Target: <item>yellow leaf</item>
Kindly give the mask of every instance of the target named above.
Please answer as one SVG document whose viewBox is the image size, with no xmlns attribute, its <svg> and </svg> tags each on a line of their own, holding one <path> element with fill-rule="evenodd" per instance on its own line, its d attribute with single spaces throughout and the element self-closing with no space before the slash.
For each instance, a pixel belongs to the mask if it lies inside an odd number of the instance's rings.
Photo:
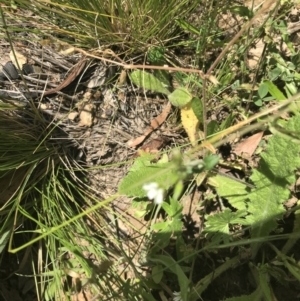
<svg viewBox="0 0 300 301">
<path fill-rule="evenodd" d="M 18 69 L 19 66 L 22 70 L 22 66 L 26 63 L 27 63 L 27 59 L 24 55 L 19 52 L 18 53 L 15 49 L 14 53 L 12 50 L 9 54 L 9 56 L 12 62 Z"/>
<path fill-rule="evenodd" d="M 199 123 L 200 123 L 193 110 L 191 106 L 191 103 L 188 103 L 188 104 L 182 107 L 181 110 L 181 118 L 182 124 L 187 134 L 192 145 L 196 145 L 196 141 L 200 138 L 198 137 Z"/>
</svg>

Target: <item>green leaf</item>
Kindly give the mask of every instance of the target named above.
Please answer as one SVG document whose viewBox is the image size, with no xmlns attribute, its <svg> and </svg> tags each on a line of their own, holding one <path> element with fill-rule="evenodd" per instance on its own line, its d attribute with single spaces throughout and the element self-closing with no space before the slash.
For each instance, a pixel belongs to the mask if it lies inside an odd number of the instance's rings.
<svg viewBox="0 0 300 301">
<path fill-rule="evenodd" d="M 243 6 L 231 6 L 233 7 L 229 7 L 229 9 L 232 13 L 240 15 L 242 17 L 248 17 L 248 19 L 251 19 L 253 16 L 253 11 L 248 8 L 249 7 Z"/>
<path fill-rule="evenodd" d="M 166 202 L 163 203 L 162 207 L 170 217 L 181 219 L 182 217 L 182 208 L 183 208 L 181 204 L 176 200 L 172 198 L 170 198 L 170 204 L 169 204 Z"/>
<path fill-rule="evenodd" d="M 164 87 L 170 87 L 170 74 L 165 70 L 154 70 L 154 74 L 157 79 L 161 82 Z"/>
<path fill-rule="evenodd" d="M 271 81 L 275 81 L 282 73 L 282 70 L 279 68 L 277 67 L 269 71 L 268 77 L 269 77 Z"/>
<path fill-rule="evenodd" d="M 220 129 L 218 130 L 222 131 L 226 129 L 232 125 L 234 120 L 234 113 L 230 113 L 222 123 L 221 122 Z"/>
<path fill-rule="evenodd" d="M 186 254 L 186 249 L 190 246 L 188 245 L 187 245 L 185 241 L 181 235 L 179 235 L 176 239 L 176 256 L 177 260 L 183 260 Z"/>
<path fill-rule="evenodd" d="M 263 98 L 268 94 L 269 90 L 268 85 L 267 85 L 264 83 L 260 84 L 260 85 L 258 89 L 258 94 L 260 98 Z"/>
<path fill-rule="evenodd" d="M 179 200 L 179 199 L 183 192 L 184 188 L 184 184 L 182 180 L 179 180 L 175 185 L 173 195 L 173 199 L 178 200 Z"/>
<path fill-rule="evenodd" d="M 295 95 L 297 93 L 298 89 L 295 83 L 293 82 L 286 82 L 285 85 L 286 92 L 290 95 L 289 96 Z"/>
<path fill-rule="evenodd" d="M 276 218 L 282 218 L 285 211 L 283 204 L 289 197 L 290 193 L 288 186 L 295 182 L 295 170 L 300 167 L 300 160 L 299 156 L 300 148 L 300 143 L 294 142 L 292 138 L 278 134 L 276 134 L 269 139 L 266 151 L 262 153 L 258 168 L 254 170 L 251 176 L 251 180 L 255 184 L 256 188 L 248 194 L 249 201 L 248 206 L 248 211 L 250 214 L 246 217 L 248 224 L 253 225 L 252 230 L 252 238 L 257 238 L 268 235 L 272 231 L 276 229 L 277 225 Z M 297 132 L 300 127 L 300 114 L 290 119 L 286 125 L 285 130 Z M 257 244 L 254 250 L 252 249 L 254 256 L 258 248 Z"/>
<path fill-rule="evenodd" d="M 152 236 L 153 247 L 151 249 L 151 254 L 156 254 L 161 252 L 161 250 L 162 250 L 168 246 L 169 246 L 171 237 L 174 234 L 167 230 L 165 231 L 163 230 L 167 228 L 164 226 L 161 227 L 156 230 L 161 230 L 159 231 L 154 231 L 154 233 Z M 155 227 L 153 226 L 156 226 L 156 224 L 155 224 L 151 226 L 151 229 Z"/>
<path fill-rule="evenodd" d="M 173 163 L 151 163 L 149 159 L 153 156 L 145 155 L 137 158 L 126 177 L 124 177 L 119 186 L 119 193 L 129 196 L 140 197 L 145 197 L 146 193 L 142 186 L 147 183 L 156 182 L 161 188 L 167 189 L 172 186 L 176 183 L 178 179 L 178 175 L 175 171 L 176 167 Z"/>
<path fill-rule="evenodd" d="M 144 71 L 138 70 L 137 71 L 133 71 L 129 76 L 132 82 L 139 87 L 141 87 L 145 89 L 168 95 L 170 94 L 170 91 L 166 88 L 164 84 L 161 83 L 156 77 L 151 74 Z"/>
<path fill-rule="evenodd" d="M 194 112 L 194 113 L 200 122 L 203 123 L 203 105 L 201 100 L 197 97 L 193 97 L 191 101 L 191 106 Z"/>
<path fill-rule="evenodd" d="M 160 46 L 155 46 L 150 48 L 147 54 L 147 57 L 151 64 L 158 65 L 163 65 L 166 61 L 164 56 L 165 52 L 165 48 Z M 158 69 L 157 71 L 159 71 Z"/>
<path fill-rule="evenodd" d="M 47 289 L 46 287 L 45 294 L 45 300 L 48 301 L 53 300 L 53 298 L 54 298 L 57 291 L 57 283 L 54 278 L 49 284 L 49 280 L 48 282 Z"/>
<path fill-rule="evenodd" d="M 276 85 L 275 85 L 270 81 L 266 80 L 268 81 L 264 81 L 263 84 L 268 88 L 268 92 L 278 101 L 282 101 L 286 99 L 285 95 L 278 89 Z"/>
<path fill-rule="evenodd" d="M 208 183 L 213 186 L 216 190 L 219 196 L 226 198 L 231 205 L 232 206 L 237 209 L 241 210 L 245 210 L 246 208 L 246 202 L 248 195 L 247 187 L 246 184 L 244 184 L 228 177 L 220 175 L 221 174 L 212 174 L 208 179 Z"/>
<path fill-rule="evenodd" d="M 151 257 L 149 255 L 149 260 L 155 263 L 157 263 L 165 266 L 166 267 L 173 273 L 177 276 L 178 282 L 178 283 L 180 287 L 181 296 L 183 301 L 188 301 L 188 290 L 190 283 L 189 279 L 187 277 L 180 266 L 179 265 L 172 257 L 164 255 L 156 255 Z"/>
<path fill-rule="evenodd" d="M 208 123 L 207 128 L 207 135 L 209 136 L 214 134 L 218 132 L 219 130 L 219 125 L 217 121 L 213 120 L 212 120 Z"/>
<path fill-rule="evenodd" d="M 161 280 L 163 276 L 163 271 L 164 271 L 162 266 L 161 265 L 157 265 L 153 267 L 152 272 L 152 277 L 153 281 L 157 284 L 160 283 Z"/>
<path fill-rule="evenodd" d="M 206 218 L 205 228 L 204 230 L 205 232 L 211 234 L 208 236 L 214 236 L 219 241 L 224 241 L 224 243 L 229 243 L 231 237 L 229 229 L 229 225 L 232 224 L 245 224 L 245 220 L 244 218 L 247 213 L 245 210 L 241 210 L 236 212 L 233 212 L 228 208 L 223 211 L 219 213 L 212 215 L 207 215 Z"/>
<path fill-rule="evenodd" d="M 220 159 L 220 156 L 218 155 L 211 154 L 206 156 L 203 159 L 204 166 L 205 170 L 209 170 L 208 171 L 215 167 L 218 163 Z"/>
<path fill-rule="evenodd" d="M 253 101 L 254 99 L 254 104 L 259 107 L 261 107 L 263 103 L 262 99 L 258 98 L 254 98 Z"/>
<path fill-rule="evenodd" d="M 162 208 L 166 211 L 167 215 L 166 221 L 157 223 L 151 226 L 153 230 L 158 230 L 170 233 L 181 233 L 183 225 L 182 216 L 182 206 L 177 200 L 170 198 L 170 203 L 164 202 L 163 201 Z"/>
<path fill-rule="evenodd" d="M 178 19 L 174 21 L 182 28 L 182 29 L 190 32 L 191 33 L 199 35 L 200 34 L 199 29 L 198 29 L 191 24 L 182 19 Z"/>
<path fill-rule="evenodd" d="M 8 241 L 13 228 L 10 228 L 10 229 L 3 231 L 2 232 L 0 236 L 0 255 L 6 246 Z"/>
<path fill-rule="evenodd" d="M 181 107 L 187 104 L 191 101 L 193 97 L 188 90 L 182 87 L 181 87 L 177 89 L 167 96 L 172 104 L 177 107 Z"/>
<path fill-rule="evenodd" d="M 269 277 L 267 269 L 268 269 L 268 265 L 266 264 L 261 266 L 258 269 L 259 284 L 263 293 L 264 297 L 264 300 L 269 301 L 274 301 L 273 294 L 270 287 L 270 277 Z"/>
</svg>

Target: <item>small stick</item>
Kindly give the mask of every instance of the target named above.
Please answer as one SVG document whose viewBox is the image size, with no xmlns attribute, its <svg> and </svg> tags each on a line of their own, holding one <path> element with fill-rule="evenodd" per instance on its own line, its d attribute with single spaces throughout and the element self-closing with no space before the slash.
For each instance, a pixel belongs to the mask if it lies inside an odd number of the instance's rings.
<svg viewBox="0 0 300 301">
<path fill-rule="evenodd" d="M 78 76 L 85 66 L 86 62 L 86 57 L 83 57 L 73 68 L 65 80 L 60 84 L 56 87 L 47 91 L 45 91 L 43 95 L 48 95 L 53 94 L 61 90 L 66 87 Z"/>
</svg>

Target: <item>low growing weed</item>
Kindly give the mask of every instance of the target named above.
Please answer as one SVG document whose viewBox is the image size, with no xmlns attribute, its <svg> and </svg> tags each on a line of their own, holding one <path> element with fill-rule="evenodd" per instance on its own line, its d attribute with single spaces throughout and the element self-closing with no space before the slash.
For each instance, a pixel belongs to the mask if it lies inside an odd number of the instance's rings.
<svg viewBox="0 0 300 301">
<path fill-rule="evenodd" d="M 298 280 L 298 268 L 289 263 L 296 263 L 292 256 L 288 256 L 286 252 L 292 247 L 291 243 L 296 243 L 297 232 L 293 232 L 283 248 L 283 252 L 272 243 L 273 236 L 268 236 L 279 227 L 276 220 L 281 220 L 286 212 L 283 205 L 290 195 L 290 191 L 287 187 L 294 183 L 296 179 L 294 172 L 300 165 L 298 155 L 300 150 L 299 142 L 278 133 L 269 139 L 267 148 L 261 155 L 258 168 L 253 169 L 250 180 L 256 187 L 251 189 L 246 185 L 218 175 L 213 175 L 214 186 L 218 197 L 226 199 L 232 207 L 213 215 L 205 215 L 204 230 L 198 240 L 208 240 L 207 247 L 197 249 L 193 248 L 187 252 L 187 246 L 184 241 L 182 230 L 182 202 L 180 202 L 184 181 L 193 174 L 203 172 L 206 166 L 205 161 L 212 162 L 211 168 L 217 163 L 217 157 L 204 157 L 204 161 L 190 161 L 180 162 L 176 157 L 169 163 L 152 163 L 149 157 L 141 156 L 132 167 L 128 175 L 122 182 L 120 186 L 120 193 L 125 193 L 129 196 L 146 197 L 146 193 L 142 188 L 143 183 L 153 182 L 164 188 L 165 192 L 170 191 L 173 196 L 167 197 L 161 206 L 166 215 L 165 221 L 154 223 L 151 228 L 152 237 L 147 256 L 148 261 L 156 264 L 153 270 L 153 282 L 166 281 L 168 273 L 175 274 L 172 285 L 176 287 L 176 282 L 180 290 L 182 300 L 198 300 L 211 281 L 212 277 L 217 277 L 231 268 L 245 263 L 240 256 L 246 256 L 241 254 L 225 262 L 198 282 L 194 283 L 190 280 L 197 271 L 187 267 L 185 263 L 195 260 L 202 252 L 244 245 L 248 252 L 247 256 L 256 262 L 261 257 L 270 257 L 270 250 L 276 250 L 274 256 L 263 261 L 262 265 L 248 264 L 256 279 L 262 279 L 256 281 L 256 288 L 251 296 L 259 296 L 264 299 L 270 295 L 272 290 L 269 281 L 273 277 L 278 280 L 278 273 L 283 274 L 291 273 Z M 285 129 L 293 132 L 300 128 L 300 118 L 297 114 L 285 124 Z M 234 229 L 240 228 L 241 234 L 247 229 L 249 234 L 241 240 Z M 176 255 L 170 256 L 173 252 L 170 244 L 172 240 L 176 242 Z M 243 296 L 239 300 L 247 300 L 250 296 Z M 298 228 L 296 220 L 294 230 Z M 237 300 L 230 297 L 225 300 Z M 294 214 L 298 216 L 298 208 Z M 281 268 L 276 266 L 280 263 Z M 190 273 L 189 279 L 186 275 Z M 174 261 L 174 257 L 178 260 Z"/>
</svg>

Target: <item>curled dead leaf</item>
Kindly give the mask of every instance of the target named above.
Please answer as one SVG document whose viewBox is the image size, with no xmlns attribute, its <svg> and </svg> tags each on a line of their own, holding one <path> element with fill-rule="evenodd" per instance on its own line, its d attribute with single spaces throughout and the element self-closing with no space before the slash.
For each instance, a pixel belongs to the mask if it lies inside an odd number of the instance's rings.
<svg viewBox="0 0 300 301">
<path fill-rule="evenodd" d="M 143 152 L 150 153 L 156 153 L 163 147 L 165 140 L 161 138 L 157 138 L 150 140 L 150 141 L 142 146 L 139 150 L 139 151 L 142 150 Z"/>
<path fill-rule="evenodd" d="M 127 145 L 130 147 L 134 147 L 138 145 L 144 141 L 146 137 L 161 125 L 166 119 L 171 109 L 171 104 L 169 101 L 167 105 L 164 109 L 160 115 L 151 120 L 151 126 L 149 127 L 145 130 L 144 134 L 134 139 L 127 142 Z"/>
</svg>

